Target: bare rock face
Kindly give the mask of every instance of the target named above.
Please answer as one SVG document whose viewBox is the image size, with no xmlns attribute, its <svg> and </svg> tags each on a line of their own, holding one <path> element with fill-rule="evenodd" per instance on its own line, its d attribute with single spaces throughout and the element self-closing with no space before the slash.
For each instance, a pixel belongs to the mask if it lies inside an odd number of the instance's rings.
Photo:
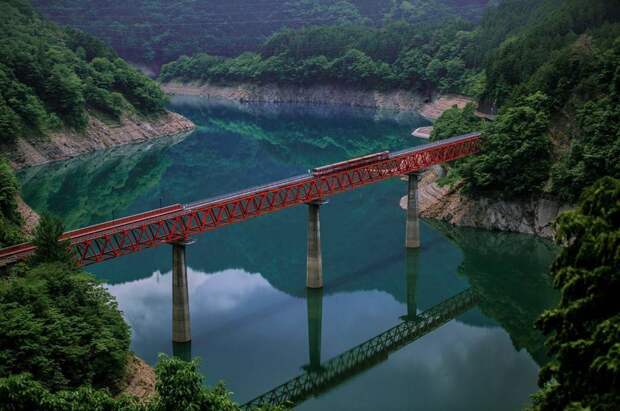
<svg viewBox="0 0 620 411">
<path fill-rule="evenodd" d="M 71 130 L 66 130 L 52 133 L 44 139 L 20 139 L 13 148 L 5 150 L 7 156 L 15 168 L 36 165 L 52 161 L 66 159 L 85 153 L 130 143 L 136 143 L 159 137 L 175 135 L 190 132 L 195 126 L 191 121 L 176 113 L 166 112 L 165 114 L 153 119 L 143 119 L 126 117 L 122 118 L 121 123 L 113 125 L 107 124 L 91 116 L 85 132 L 81 133 Z"/>
<path fill-rule="evenodd" d="M 559 213 L 571 208 L 554 200 L 544 199 L 534 199 L 526 201 L 514 201 L 492 200 L 487 198 L 471 199 L 460 194 L 457 189 L 450 189 L 446 187 L 439 187 L 436 182 L 439 170 L 433 169 L 424 174 L 420 182 L 418 196 L 421 217 L 441 220 L 459 226 L 483 228 L 487 229 L 532 234 L 547 238 L 553 237 L 554 233 L 552 227 L 553 222 Z M 402 198 L 401 207 L 406 209 L 406 198 Z"/>
<path fill-rule="evenodd" d="M 23 233 L 28 236 L 32 236 L 37 225 L 40 219 L 40 217 L 31 207 L 26 204 L 20 196 L 17 196 L 17 202 L 18 210 L 23 220 L 23 225 L 22 229 Z"/>
<path fill-rule="evenodd" d="M 154 369 L 143 360 L 135 355 L 131 355 L 128 362 L 127 369 L 127 375 L 125 380 L 122 384 L 122 393 L 135 397 L 144 403 L 155 394 L 156 377 Z"/>
</svg>

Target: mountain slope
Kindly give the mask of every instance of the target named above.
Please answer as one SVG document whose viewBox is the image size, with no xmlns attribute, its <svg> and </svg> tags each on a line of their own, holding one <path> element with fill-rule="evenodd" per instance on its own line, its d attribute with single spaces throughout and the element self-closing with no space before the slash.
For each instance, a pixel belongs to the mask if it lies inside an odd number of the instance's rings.
<svg viewBox="0 0 620 411">
<path fill-rule="evenodd" d="M 140 126 L 144 132 L 141 137 L 158 135 L 158 130 L 149 130 L 149 121 L 162 125 L 161 131 L 169 128 L 160 123 L 173 119 L 164 109 L 166 99 L 156 83 L 152 81 L 118 57 L 115 52 L 87 34 L 71 29 L 62 29 L 40 17 L 26 0 L 5 0 L 0 3 L 0 96 L 0 148 L 14 160 L 24 142 L 28 139 L 28 144 L 38 146 L 54 140 L 54 136 L 64 137 L 75 136 L 76 146 L 102 146 L 91 136 L 103 133 L 110 136 L 110 145 L 125 138 L 115 128 L 132 124 Z M 192 125 L 187 121 L 179 127 L 184 130 Z M 74 152 L 80 152 L 80 147 L 75 147 Z M 57 144 L 68 146 L 66 141 Z M 46 159 L 58 158 L 53 156 Z"/>
<path fill-rule="evenodd" d="M 239 0 L 214 0 L 210 1 L 188 0 L 171 1 L 155 0 L 139 0 L 130 2 L 118 0 L 102 2 L 94 0 L 33 0 L 34 5 L 45 15 L 56 22 L 85 30 L 108 43 L 122 56 L 133 62 L 150 65 L 156 68 L 181 56 L 202 52 L 230 57 L 246 51 L 254 51 L 258 45 L 276 31 L 287 28 L 348 23 L 380 24 L 386 19 L 405 19 L 417 23 L 457 15 L 475 19 L 480 16 L 487 0 Z"/>
</svg>

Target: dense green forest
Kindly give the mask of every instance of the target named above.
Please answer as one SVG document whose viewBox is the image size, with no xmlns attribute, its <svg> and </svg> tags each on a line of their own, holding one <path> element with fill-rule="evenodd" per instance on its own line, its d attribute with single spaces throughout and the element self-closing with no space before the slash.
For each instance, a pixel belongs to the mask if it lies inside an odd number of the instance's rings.
<svg viewBox="0 0 620 411">
<path fill-rule="evenodd" d="M 175 62 L 163 65 L 160 76 L 161 81 L 177 80 L 196 80 L 223 83 L 246 81 L 264 83 L 297 84 L 317 84 L 325 83 L 371 89 L 389 89 L 402 88 L 415 90 L 429 94 L 434 90 L 457 91 L 472 95 L 481 94 L 484 77 L 480 71 L 467 64 L 463 58 L 475 45 L 472 33 L 473 25 L 458 19 L 452 19 L 441 24 L 413 24 L 398 22 L 377 28 L 355 25 L 304 28 L 299 30 L 284 30 L 273 35 L 261 45 L 258 53 L 245 53 L 235 58 L 227 59 L 200 53 L 193 57 L 182 57 Z"/>
<path fill-rule="evenodd" d="M 484 130 L 481 154 L 459 163 L 450 170 L 455 180 L 463 179 L 463 190 L 472 195 L 500 196 L 506 198 L 527 198 L 531 196 L 551 196 L 567 203 L 576 202 L 584 188 L 603 176 L 620 177 L 620 113 L 618 106 L 620 75 L 617 69 L 620 64 L 620 24 L 611 22 L 620 20 L 620 6 L 606 2 L 590 2 L 590 13 L 582 13 L 581 2 L 569 1 L 548 15 L 538 16 L 538 20 L 504 43 L 488 56 L 487 83 L 482 99 L 500 105 L 499 114 L 495 122 L 484 124 L 474 118 L 471 110 L 450 109 L 436 123 L 432 139 L 438 139 L 480 128 Z M 518 67 L 518 61 L 526 60 L 539 31 L 563 21 L 570 21 L 571 30 L 562 36 L 554 37 L 554 41 L 539 41 L 541 51 L 532 54 L 533 61 L 540 61 L 531 67 L 523 67 L 516 78 L 510 68 Z M 581 27 L 581 34 L 575 33 L 576 27 Z M 497 73 L 498 67 L 506 67 Z M 522 56 L 515 60 L 514 55 Z"/>
<path fill-rule="evenodd" d="M 59 23 L 82 29 L 101 39 L 118 51 L 121 56 L 133 62 L 155 66 L 175 60 L 180 56 L 204 52 L 216 55 L 233 56 L 248 51 L 254 51 L 261 42 L 280 29 L 335 24 L 354 24 L 377 25 L 389 20 L 403 19 L 416 23 L 458 15 L 473 20 L 480 16 L 487 0 L 272 0 L 217 0 L 208 2 L 195 0 L 173 1 L 128 1 L 64 0 L 57 1 L 33 0 L 34 5 L 46 16 Z"/>
<path fill-rule="evenodd" d="M 463 180 L 463 188 L 468 194 L 520 198 L 549 194 L 565 202 L 575 202 L 584 188 L 605 175 L 619 176 L 620 140 L 618 136 L 618 77 L 620 24 L 620 5 L 610 1 L 596 0 L 585 3 L 578 0 L 507 0 L 487 10 L 479 25 L 447 16 L 441 22 L 415 25 L 402 21 L 375 28 L 352 24 L 281 31 L 268 38 L 255 53 L 246 53 L 234 58 L 224 58 L 203 54 L 185 57 L 163 66 L 160 77 L 162 81 L 179 80 L 184 81 L 195 80 L 217 83 L 246 82 L 296 84 L 331 84 L 358 88 L 415 90 L 428 96 L 435 92 L 458 92 L 479 98 L 482 109 L 500 112 L 496 122 L 482 126 L 469 108 L 463 114 L 450 110 L 437 123 L 433 138 L 443 138 L 485 127 L 482 154 L 451 169 L 451 182 Z"/>
<path fill-rule="evenodd" d="M 534 410 L 578 409 L 615 410 L 620 402 L 620 304 L 617 298 L 620 289 L 620 180 L 607 177 L 598 181 L 583 193 L 577 209 L 561 215 L 555 223 L 559 241 L 564 247 L 552 267 L 551 274 L 555 287 L 561 290 L 561 302 L 556 308 L 546 311 L 536 324 L 548 337 L 547 344 L 554 359 L 540 370 L 539 381 L 542 389 L 534 398 Z"/>
<path fill-rule="evenodd" d="M 72 29 L 63 29 L 42 19 L 26 0 L 5 0 L 0 3 L 0 105 L 0 143 L 9 144 L 21 136 L 34 137 L 43 135 L 48 131 L 67 126 L 80 130 L 86 126 L 89 113 L 103 116 L 116 121 L 125 112 L 147 115 L 163 113 L 165 98 L 157 85 L 118 57 L 111 49 L 89 35 Z"/>
<path fill-rule="evenodd" d="M 0 157 L 0 247 L 15 244 L 21 242 L 24 238 L 22 231 L 22 218 L 18 210 L 17 201 L 17 196 L 19 192 L 19 187 L 15 176 L 12 169 L 7 161 Z"/>
<path fill-rule="evenodd" d="M 323 82 L 352 85 L 370 88 L 404 88 L 421 90 L 456 91 L 482 98 L 488 105 L 495 107 L 507 101 L 515 89 L 520 87 L 561 48 L 577 40 L 579 36 L 618 21 L 620 17 L 618 7 L 611 2 L 596 0 L 585 6 L 583 2 L 552 0 L 508 0 L 488 9 L 479 25 L 458 18 L 446 17 L 438 20 L 412 23 L 402 20 L 373 28 L 362 24 L 348 24 L 279 31 L 263 42 L 256 53 L 244 53 L 234 58 L 223 58 L 204 53 L 189 57 L 183 56 L 176 62 L 162 67 L 161 78 L 164 82 L 173 79 L 221 82 L 244 81 L 313 84 Z"/>
<path fill-rule="evenodd" d="M 292 0 L 276 3 L 271 0 L 210 3 L 188 0 L 175 3 L 157 1 L 109 2 L 64 0 L 53 2 L 34 0 L 40 11 L 54 20 L 92 32 L 136 63 L 156 64 L 179 59 L 162 67 L 160 80 L 196 80 L 224 84 L 239 82 L 341 85 L 355 88 L 414 90 L 429 97 L 436 92 L 460 92 L 477 98 L 482 108 L 498 114 L 493 122 L 477 118 L 475 105 L 447 110 L 434 125 L 432 141 L 482 129 L 481 153 L 450 165 L 442 183 L 457 186 L 465 196 L 520 200 L 547 196 L 578 207 L 560 216 L 555 226 L 562 250 L 550 273 L 555 286 L 563 294 L 557 307 L 545 313 L 536 324 L 547 338 L 551 358 L 539 374 L 541 390 L 534 398 L 533 409 L 614 409 L 620 400 L 619 309 L 620 239 L 620 4 L 610 0 L 502 0 L 480 13 L 487 1 L 475 0 L 316 0 Z M 0 409 L 21 410 L 134 410 L 239 409 L 222 385 L 207 389 L 195 363 L 162 357 L 157 367 L 156 394 L 144 403 L 122 394 L 129 357 L 130 330 L 110 293 L 90 275 L 74 267 L 63 243 L 57 241 L 65 226 L 46 214 L 34 233 L 35 257 L 0 272 Z M 21 137 L 35 137 L 63 127 L 84 129 L 90 114 L 117 122 L 126 112 L 146 116 L 163 113 L 165 98 L 157 85 L 124 62 L 104 43 L 80 31 L 46 22 L 25 0 L 3 0 L 0 7 L 0 142 L 8 146 Z M 0 247 L 25 240 L 17 204 L 19 187 L 9 164 L 0 158 Z M 136 188 L 138 197 L 163 173 L 166 163 L 154 168 L 150 157 L 158 154 L 157 148 L 151 153 L 134 153 L 130 161 L 117 160 L 97 174 Z M 225 122 L 214 116 L 209 126 L 276 142 L 291 135 L 286 123 L 271 131 L 246 121 Z M 533 317 L 509 291 L 501 290 L 485 298 L 510 298 L 506 309 L 525 314 L 514 327 L 528 331 L 517 345 L 539 347 L 540 336 L 530 327 Z M 71 169 L 42 178 L 54 194 L 39 200 L 49 202 L 72 191 L 66 187 L 84 175 Z M 490 290 L 483 275 L 469 274 L 469 280 L 478 290 Z M 78 225 L 84 205 L 74 204 L 68 223 Z M 89 210 L 115 209 L 100 199 Z M 536 351 L 537 361 L 547 363 L 546 353 Z"/>
<path fill-rule="evenodd" d="M 49 215 L 43 215 L 34 235 L 37 251 L 29 261 L 11 267 L 0 275 L 0 409 L 15 411 L 46 410 L 52 411 L 75 410 L 129 410 L 142 411 L 187 410 L 240 410 L 239 406 L 232 401 L 229 392 L 220 384 L 207 389 L 195 362 L 188 362 L 175 358 L 160 357 L 156 370 L 157 381 L 155 394 L 142 402 L 122 392 L 128 377 L 130 330 L 110 293 L 91 275 L 76 268 L 65 244 L 57 240 L 64 231 L 64 224 Z M 284 408 L 271 407 L 272 411 Z"/>
</svg>

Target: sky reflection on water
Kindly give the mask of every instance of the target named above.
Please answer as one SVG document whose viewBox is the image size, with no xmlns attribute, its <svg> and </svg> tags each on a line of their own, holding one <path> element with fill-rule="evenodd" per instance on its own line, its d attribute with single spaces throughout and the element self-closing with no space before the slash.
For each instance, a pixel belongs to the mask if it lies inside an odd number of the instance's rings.
<svg viewBox="0 0 620 411">
<path fill-rule="evenodd" d="M 525 350 L 515 351 L 508 334 L 501 327 L 479 327 L 454 320 L 390 356 L 388 360 L 322 396 L 304 403 L 299 409 L 350 409 L 352 397 L 357 409 L 397 409 L 421 407 L 425 409 L 470 409 L 492 409 L 503 403 L 519 404 L 533 389 L 538 366 Z M 209 384 L 221 379 L 234 382 L 231 387 L 236 393 L 236 399 L 243 402 L 270 389 L 303 372 L 300 367 L 308 363 L 307 321 L 306 304 L 303 298 L 293 297 L 273 288 L 260 274 L 234 269 L 208 274 L 190 269 L 188 273 L 193 331 L 192 356 L 200 356 Z M 380 291 L 355 291 L 330 294 L 323 301 L 323 359 L 327 360 L 393 326 L 406 311 L 406 305 L 395 300 L 390 294 Z M 159 351 L 170 353 L 171 274 L 155 272 L 151 277 L 107 287 L 116 296 L 133 332 L 132 348 L 150 362 L 154 362 Z"/>
<path fill-rule="evenodd" d="M 422 248 L 414 252 L 404 250 L 404 213 L 397 204 L 406 191 L 406 182 L 395 179 L 335 196 L 320 210 L 325 284 L 322 314 L 322 360 L 330 359 L 400 323 L 407 310 L 407 279 L 415 278 L 415 306 L 422 312 L 471 287 L 480 297 L 479 305 L 437 330 L 391 354 L 388 359 L 350 379 L 330 391 L 300 405 L 299 409 L 464 409 L 520 409 L 536 387 L 536 369 L 547 361 L 542 336 L 531 326 L 540 313 L 557 300 L 546 275 L 556 250 L 546 242 L 534 237 L 451 227 L 432 221 L 421 222 Z M 231 104 L 197 98 L 174 98 L 170 107 L 193 120 L 198 129 L 190 135 L 123 147 L 19 171 L 24 198 L 37 212 L 52 211 L 64 219 L 70 229 L 178 202 L 189 202 L 299 174 L 315 166 L 384 150 L 397 150 L 426 142 L 409 136 L 413 128 L 430 124 L 419 116 L 346 107 L 243 104 Z M 305 272 L 307 210 L 297 207 L 200 235 L 188 251 L 193 356 L 202 357 L 202 369 L 211 385 L 223 378 L 239 402 L 247 401 L 302 373 L 309 360 Z M 171 249 L 163 246 L 87 268 L 111 289 L 132 328 L 132 350 L 153 365 L 159 352 L 171 353 Z"/>
</svg>

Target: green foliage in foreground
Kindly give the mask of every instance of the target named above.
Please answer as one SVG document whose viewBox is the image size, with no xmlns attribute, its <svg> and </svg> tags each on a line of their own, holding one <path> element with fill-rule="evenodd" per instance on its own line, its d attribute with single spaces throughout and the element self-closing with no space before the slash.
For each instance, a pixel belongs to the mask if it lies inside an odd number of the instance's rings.
<svg viewBox="0 0 620 411">
<path fill-rule="evenodd" d="M 14 173 L 10 165 L 4 158 L 0 157 L 0 247 L 4 247 L 18 243 L 23 240 L 23 235 L 21 231 L 22 219 L 19 213 L 17 203 L 17 196 L 19 193 L 19 187 Z"/>
<path fill-rule="evenodd" d="M 64 226 L 61 221 L 53 217 L 47 213 L 42 214 L 38 225 L 35 229 L 33 243 L 37 248 L 31 262 L 35 264 L 46 263 L 60 262 L 68 265 L 72 263 L 72 259 L 68 247 L 68 242 L 58 240 L 64 232 Z"/>
<path fill-rule="evenodd" d="M 164 95 L 155 83 L 117 57 L 113 51 L 88 35 L 74 30 L 64 30 L 40 18 L 26 0 L 5 0 L 0 3 L 0 101 L 0 143 L 12 143 L 17 137 L 42 135 L 48 131 L 64 126 L 82 129 L 87 125 L 89 111 L 94 111 L 117 121 L 123 112 L 130 111 L 145 115 L 162 113 L 165 100 Z"/>
<path fill-rule="evenodd" d="M 65 264 L 54 262 L 39 265 L 33 268 L 23 266 L 15 269 L 9 277 L 0 280 L 0 378 L 27 372 L 46 387 L 53 390 L 75 388 L 86 383 L 98 388 L 111 387 L 124 375 L 130 340 L 129 329 L 121 315 L 112 296 L 91 275 L 73 270 Z"/>
<path fill-rule="evenodd" d="M 198 370 L 198 361 L 186 362 L 177 358 L 169 358 L 161 354 L 156 368 L 157 380 L 156 389 L 157 395 L 142 409 L 146 410 L 169 411 L 204 410 L 233 411 L 240 410 L 239 406 L 230 399 L 230 394 L 221 382 L 212 389 L 205 386 L 203 377 Z M 260 407 L 261 410 L 279 411 L 286 409 L 280 406 Z"/>
<path fill-rule="evenodd" d="M 113 397 L 105 390 L 96 390 L 87 385 L 81 386 L 75 390 L 64 390 L 52 392 L 28 374 L 13 375 L 7 378 L 0 378 L 0 410 L 21 411 L 39 410 L 46 411 L 62 411 L 66 410 L 85 411 L 99 410 L 104 411 L 182 411 L 192 410 L 199 411 L 240 411 L 239 405 L 233 402 L 230 394 L 221 383 L 213 388 L 206 387 L 197 366 L 196 360 L 189 362 L 161 355 L 156 370 L 157 377 L 156 394 L 145 402 L 140 402 L 134 398 L 124 395 Z M 266 406 L 255 410 L 260 411 L 282 411 L 287 409 L 281 406 Z"/>
<path fill-rule="evenodd" d="M 210 410 L 234 411 L 241 408 L 230 399 L 230 393 L 220 384 L 212 390 L 206 387 L 195 363 L 162 356 L 157 367 L 156 395 L 144 403 L 126 395 L 116 396 L 126 375 L 126 366 L 129 355 L 130 329 L 123 319 L 115 300 L 106 289 L 89 274 L 76 270 L 71 263 L 65 243 L 57 241 L 64 229 L 62 223 L 45 214 L 36 229 L 34 242 L 38 248 L 37 253 L 28 265 L 22 263 L 12 268 L 5 277 L 0 277 L 0 410 L 20 411 L 109 410 L 161 411 Z"/>
<path fill-rule="evenodd" d="M 617 297 L 620 293 L 620 180 L 607 177 L 600 180 L 583 193 L 577 210 L 563 213 L 556 222 L 557 238 L 563 246 L 562 252 L 553 265 L 551 274 L 555 287 L 561 290 L 561 301 L 557 307 L 544 313 L 536 324 L 548 336 L 547 345 L 555 359 L 541 370 L 539 380 L 542 389 L 534 398 L 534 410 L 580 409 L 603 410 L 616 410 L 620 400 L 620 301 Z"/>
</svg>

